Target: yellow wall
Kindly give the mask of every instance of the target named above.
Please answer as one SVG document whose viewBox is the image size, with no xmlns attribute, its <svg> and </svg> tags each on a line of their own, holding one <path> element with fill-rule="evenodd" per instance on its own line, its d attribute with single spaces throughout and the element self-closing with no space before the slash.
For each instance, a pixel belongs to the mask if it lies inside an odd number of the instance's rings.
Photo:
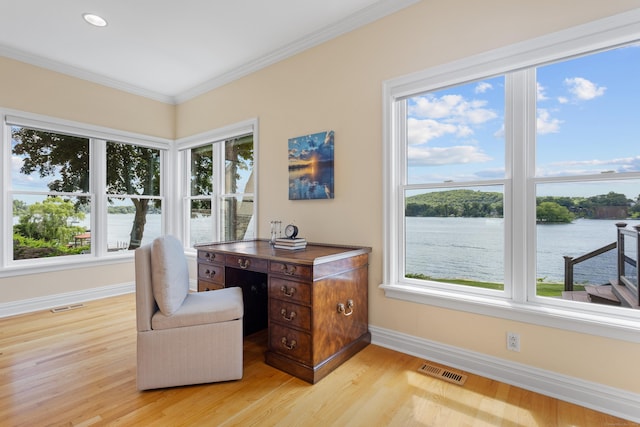
<svg viewBox="0 0 640 427">
<path fill-rule="evenodd" d="M 141 97 L 9 59 L 0 57 L 0 108 L 39 114 L 51 117 L 163 138 L 170 140 L 175 138 L 175 106 L 151 100 Z M 23 275 L 0 278 L 0 303 L 24 300 L 112 285 L 131 283 L 133 279 L 133 266 L 131 262 L 123 264 L 106 265 L 95 268 L 86 268 L 41 274 Z"/>
<path fill-rule="evenodd" d="M 386 80 L 549 33 L 638 7 L 638 1 L 560 0 L 517 1 L 507 0 L 449 0 L 445 1 L 425 1 L 180 105 L 177 110 L 177 136 L 182 137 L 254 117 L 260 118 L 259 167 L 259 224 L 261 237 L 267 237 L 269 220 L 296 221 L 304 237 L 311 241 L 365 245 L 373 247 L 369 268 L 370 321 L 372 325 L 620 388 L 640 393 L 640 385 L 625 369 L 640 357 L 640 346 L 630 343 L 394 300 L 386 298 L 378 286 L 382 281 L 382 84 Z M 328 201 L 288 201 L 287 138 L 328 129 L 335 130 L 335 199 Z M 505 331 L 519 331 L 523 348 L 520 353 L 508 352 L 505 347 Z M 604 369 L 593 369 L 593 360 L 616 360 Z"/>
<path fill-rule="evenodd" d="M 175 131 L 175 106 L 159 102 L 102 86 L 98 84 L 75 78 L 9 59 L 0 57 L 0 107 L 44 115 L 104 127 L 169 139 L 173 139 Z"/>
<path fill-rule="evenodd" d="M 640 345 L 624 342 L 389 299 L 377 288 L 382 280 L 382 84 L 385 80 L 639 7 L 637 0 L 547 0 L 525 1 L 501 0 L 425 0 L 411 7 L 177 106 L 173 107 L 12 61 L 0 58 L 0 106 L 168 138 L 180 138 L 257 117 L 259 121 L 259 236 L 267 237 L 269 220 L 295 221 L 309 241 L 367 245 L 373 248 L 370 260 L 370 323 L 376 326 L 638 393 L 640 386 L 627 369 L 640 359 Z M 287 138 L 329 129 L 335 130 L 335 199 L 327 201 L 288 201 Z M 91 284 L 97 286 L 134 280 L 132 270 L 118 265 L 74 271 L 0 279 L 0 303 L 54 292 L 67 292 Z M 523 350 L 519 353 L 506 352 L 504 338 L 507 329 L 520 332 Z M 616 360 L 604 369 L 592 369 L 591 360 Z M 10 300 L 5 297 L 10 286 L 20 290 L 12 290 Z"/>
</svg>

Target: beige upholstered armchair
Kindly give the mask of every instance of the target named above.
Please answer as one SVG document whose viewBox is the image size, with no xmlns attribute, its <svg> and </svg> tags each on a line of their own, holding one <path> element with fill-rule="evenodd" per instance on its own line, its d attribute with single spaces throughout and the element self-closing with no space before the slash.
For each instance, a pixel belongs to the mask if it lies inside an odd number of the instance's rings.
<svg viewBox="0 0 640 427">
<path fill-rule="evenodd" d="M 210 292 L 189 293 L 189 280 L 187 263 L 180 241 L 173 236 L 162 236 L 135 251 L 137 341 L 137 385 L 140 390 L 241 379 L 243 372 L 243 308 L 242 291 L 238 286 Z"/>
</svg>

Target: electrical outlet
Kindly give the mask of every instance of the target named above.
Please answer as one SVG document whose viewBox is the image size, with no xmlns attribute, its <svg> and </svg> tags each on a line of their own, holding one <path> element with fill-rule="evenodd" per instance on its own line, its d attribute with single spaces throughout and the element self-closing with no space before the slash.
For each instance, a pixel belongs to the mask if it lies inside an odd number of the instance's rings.
<svg viewBox="0 0 640 427">
<path fill-rule="evenodd" d="M 511 351 L 520 352 L 520 337 L 518 333 L 511 332 L 507 332 L 507 349 Z"/>
</svg>

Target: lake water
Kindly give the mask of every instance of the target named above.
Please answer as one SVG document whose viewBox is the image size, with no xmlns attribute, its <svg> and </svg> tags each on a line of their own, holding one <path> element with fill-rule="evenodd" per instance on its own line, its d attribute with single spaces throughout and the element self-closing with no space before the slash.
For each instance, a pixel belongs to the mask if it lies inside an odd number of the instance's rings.
<svg viewBox="0 0 640 427">
<path fill-rule="evenodd" d="M 406 273 L 422 274 L 436 278 L 458 278 L 503 283 L 504 260 L 503 249 L 503 218 L 464 218 L 450 217 L 442 218 L 406 217 L 407 241 Z M 542 278 L 547 282 L 564 283 L 564 256 L 577 257 L 616 241 L 616 220 L 598 220 L 580 219 L 568 224 L 546 224 L 537 226 L 537 259 L 536 278 Z M 601 284 L 616 276 L 616 251 L 612 250 L 605 254 L 576 265 L 574 272 L 574 282 Z M 110 250 L 127 248 L 135 214 L 109 214 L 108 219 L 108 246 Z M 191 221 L 193 241 L 201 242 L 209 240 L 211 226 L 209 216 Z M 142 245 L 161 235 L 161 214 L 148 214 Z M 90 230 L 90 215 L 79 225 Z M 635 257 L 635 252 L 627 246 L 627 254 Z M 628 228 L 638 222 L 628 221 Z"/>
<path fill-rule="evenodd" d="M 107 217 L 107 247 L 111 250 L 126 250 L 129 244 L 131 232 L 135 214 L 109 214 Z M 210 216 L 198 216 L 190 219 L 191 237 L 191 241 L 197 243 L 210 242 L 212 239 L 212 221 Z M 161 214 L 148 214 L 142 241 L 142 245 L 152 242 L 157 237 L 161 236 L 162 232 L 162 221 Z M 90 215 L 87 214 L 84 220 L 75 225 L 90 229 Z M 249 226 L 247 233 L 253 233 L 253 220 Z M 14 218 L 15 224 L 18 218 Z"/>
<path fill-rule="evenodd" d="M 503 283 L 504 260 L 503 247 L 504 243 L 503 218 L 441 218 L 407 217 L 406 222 L 407 243 L 406 273 L 423 274 L 436 278 L 463 278 L 482 281 Z M 564 256 L 577 257 L 616 241 L 617 237 L 615 224 L 618 220 L 598 220 L 580 219 L 568 224 L 546 224 L 537 226 L 537 261 L 536 278 L 549 282 L 564 283 Z M 603 284 L 616 275 L 616 249 L 600 256 L 576 265 L 574 269 L 574 282 Z M 627 221 L 629 227 L 637 222 Z"/>
<path fill-rule="evenodd" d="M 129 244 L 131 232 L 135 216 L 135 214 L 109 214 L 107 217 L 107 246 L 110 250 L 119 249 L 127 249 Z M 157 237 L 161 236 L 162 224 L 160 214 L 147 214 L 147 219 L 141 244 L 142 245 L 152 242 Z M 79 225 L 90 229 L 90 215 L 87 215 L 83 221 Z"/>
</svg>

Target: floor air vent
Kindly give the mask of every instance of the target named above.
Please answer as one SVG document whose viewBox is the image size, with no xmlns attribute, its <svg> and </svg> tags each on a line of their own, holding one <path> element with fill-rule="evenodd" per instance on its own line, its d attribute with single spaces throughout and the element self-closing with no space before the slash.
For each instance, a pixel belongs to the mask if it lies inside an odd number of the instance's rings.
<svg viewBox="0 0 640 427">
<path fill-rule="evenodd" d="M 81 308 L 85 307 L 84 304 L 80 303 L 76 304 L 59 307 L 53 308 L 51 310 L 52 313 L 58 313 Z"/>
<path fill-rule="evenodd" d="M 418 372 L 437 378 L 439 378 L 445 381 L 458 385 L 464 385 L 467 379 L 466 375 L 451 371 L 452 370 L 444 369 L 424 362 L 418 370 Z"/>
</svg>

